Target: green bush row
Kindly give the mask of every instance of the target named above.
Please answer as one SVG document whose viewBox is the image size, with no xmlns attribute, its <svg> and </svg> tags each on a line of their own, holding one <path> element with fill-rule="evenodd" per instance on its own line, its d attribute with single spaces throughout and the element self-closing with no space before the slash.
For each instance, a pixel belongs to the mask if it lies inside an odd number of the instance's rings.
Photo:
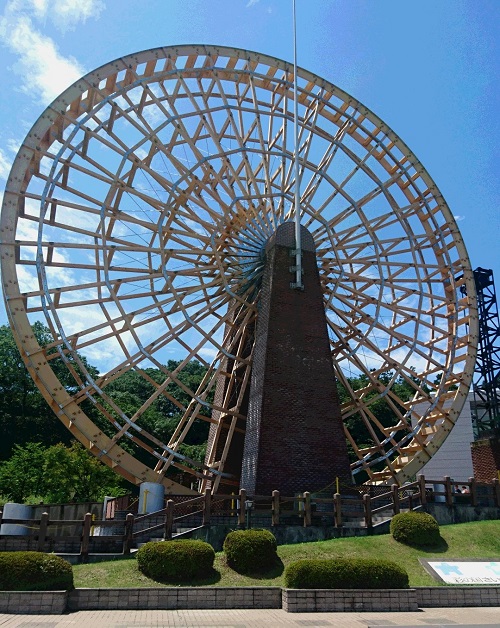
<svg viewBox="0 0 500 628">
<path fill-rule="evenodd" d="M 409 586 L 408 574 L 404 569 L 392 561 L 371 559 L 353 559 L 337 558 L 315 560 L 309 559 L 297 561 L 289 565 L 285 571 L 285 586 L 290 588 L 311 589 L 403 589 Z M 201 541 L 180 540 L 167 542 L 152 542 L 145 545 L 137 552 L 138 568 L 147 576 L 160 581 L 184 581 L 194 577 L 209 576 L 213 568 L 214 552 L 211 546 Z M 266 530 L 251 529 L 234 531 L 228 534 L 224 543 L 224 550 L 228 565 L 239 573 L 262 573 L 268 571 L 279 561 L 275 536 Z"/>
<path fill-rule="evenodd" d="M 387 560 L 334 558 L 332 559 L 305 559 L 294 562 L 287 566 L 284 577 L 286 587 L 300 589 L 404 589 L 409 587 L 409 580 L 407 572 L 397 564 Z"/>
<path fill-rule="evenodd" d="M 13 552 L 0 552 L 0 590 L 9 591 L 71 590 L 74 588 L 72 567 L 70 563 L 55 555 L 32 551 L 17 551 Z"/>
<path fill-rule="evenodd" d="M 342 588 L 353 589 L 408 588 L 408 576 L 404 569 L 388 560 L 347 559 L 337 558 L 320 560 L 309 559 L 297 561 L 289 565 L 285 572 L 285 586 L 292 588 Z M 199 540 L 178 540 L 146 543 L 137 553 L 138 569 L 147 576 L 158 581 L 174 582 L 209 576 L 213 570 L 215 552 L 209 544 Z M 0 590 L 63 590 L 74 588 L 71 564 L 57 556 L 37 552 L 1 552 L 0 557 Z M 269 530 L 251 529 L 230 532 L 225 539 L 223 547 L 228 565 L 239 573 L 264 573 L 279 562 L 276 538 Z M 438 522 L 429 514 L 418 512 L 409 512 L 396 515 L 391 522 L 391 534 L 396 541 L 415 546 L 437 546 L 441 541 Z"/>
<path fill-rule="evenodd" d="M 207 543 L 197 540 L 173 540 L 175 541 L 148 542 L 137 551 L 137 561 L 139 570 L 147 576 L 158 581 L 186 581 L 193 578 L 211 576 L 215 555 L 213 548 Z M 228 565 L 240 573 L 260 573 L 272 568 L 278 560 L 276 539 L 269 531 L 253 529 L 235 531 L 228 534 L 224 543 L 224 549 Z"/>
</svg>

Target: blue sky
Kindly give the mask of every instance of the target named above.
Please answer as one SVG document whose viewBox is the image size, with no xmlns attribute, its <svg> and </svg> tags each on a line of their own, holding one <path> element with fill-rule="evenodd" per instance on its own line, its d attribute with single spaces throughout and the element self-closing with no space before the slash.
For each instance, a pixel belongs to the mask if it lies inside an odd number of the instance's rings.
<svg viewBox="0 0 500 628">
<path fill-rule="evenodd" d="M 473 267 L 493 268 L 500 291 L 499 216 L 499 91 L 498 87 L 500 4 L 497 0 L 422 0 L 416 2 L 388 0 L 297 0 L 299 65 L 335 83 L 375 112 L 407 143 L 437 183 L 458 221 Z M 1 65 L 0 118 L 0 190 L 4 185 L 18 145 L 49 102 L 82 74 L 123 55 L 148 48 L 185 43 L 206 43 L 241 47 L 285 59 L 292 59 L 292 1 L 288 0 L 146 0 L 139 2 L 118 0 L 4 0 L 0 24 Z M 7 320 L 1 304 L 0 322 Z"/>
</svg>

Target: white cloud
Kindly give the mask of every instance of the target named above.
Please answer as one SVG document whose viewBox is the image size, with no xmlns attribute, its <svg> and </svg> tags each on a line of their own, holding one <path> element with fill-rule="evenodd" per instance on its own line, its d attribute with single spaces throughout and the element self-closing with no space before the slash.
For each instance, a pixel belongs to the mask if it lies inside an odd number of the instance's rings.
<svg viewBox="0 0 500 628">
<path fill-rule="evenodd" d="M 35 3 L 39 3 L 48 6 L 49 16 L 55 26 L 63 30 L 74 28 L 78 23 L 83 22 L 90 18 L 98 18 L 104 7 L 104 3 L 100 0 L 33 0 Z"/>
<path fill-rule="evenodd" d="M 465 218 L 465 216 L 461 215 L 455 215 L 454 218 L 457 222 L 460 221 L 464 220 Z"/>
<path fill-rule="evenodd" d="M 23 11 L 27 14 L 31 14 L 35 18 L 42 21 L 50 20 L 59 30 L 64 31 L 75 28 L 76 24 L 83 22 L 90 18 L 98 18 L 105 5 L 102 0 L 11 0 L 7 5 L 8 10 L 12 12 L 19 12 Z"/>
<path fill-rule="evenodd" d="M 14 71 L 23 77 L 23 91 L 29 93 L 35 90 L 43 102 L 48 104 L 66 88 L 79 78 L 84 72 L 83 67 L 72 57 L 65 58 L 59 53 L 53 40 L 43 35 L 33 27 L 31 20 L 27 17 L 23 16 L 11 21 L 3 17 L 0 26 L 0 36 L 13 53 L 18 54 L 18 60 L 13 67 Z"/>
<path fill-rule="evenodd" d="M 11 160 L 8 159 L 4 152 L 0 148 L 0 179 L 2 179 L 6 180 L 10 171 L 11 164 Z"/>
<path fill-rule="evenodd" d="M 102 0 L 30 0 L 10 0 L 6 5 L 4 13 L 0 19 L 0 39 L 7 48 L 18 57 L 11 69 L 22 77 L 22 90 L 33 95 L 47 105 L 65 89 L 84 74 L 84 69 L 74 57 L 65 57 L 59 51 L 54 41 L 39 30 L 33 20 L 50 21 L 61 31 L 73 28 L 79 23 L 84 22 L 91 17 L 98 17 L 104 6 Z"/>
<path fill-rule="evenodd" d="M 17 154 L 18 151 L 22 143 L 22 140 L 18 138 L 10 138 L 12 139 L 8 139 L 6 143 L 7 147 L 12 153 Z"/>
<path fill-rule="evenodd" d="M 37 240 L 38 232 L 38 225 L 32 221 L 20 218 L 17 223 L 16 236 L 15 236 L 17 240 L 35 241 Z M 36 257 L 33 255 L 33 259 Z"/>
<path fill-rule="evenodd" d="M 259 2 L 261 0 L 249 0 L 247 4 L 246 3 L 246 8 L 253 6 Z"/>
<path fill-rule="evenodd" d="M 37 290 L 39 287 L 36 269 L 34 266 L 29 266 L 17 265 L 17 279 L 19 287 L 19 291 L 22 293 Z"/>
</svg>

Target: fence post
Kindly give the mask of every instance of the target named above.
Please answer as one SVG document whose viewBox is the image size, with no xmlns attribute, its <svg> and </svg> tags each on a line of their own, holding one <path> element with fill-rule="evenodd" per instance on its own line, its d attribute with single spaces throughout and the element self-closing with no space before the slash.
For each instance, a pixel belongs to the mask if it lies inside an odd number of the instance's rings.
<svg viewBox="0 0 500 628">
<path fill-rule="evenodd" d="M 133 541 L 133 537 L 134 519 L 135 519 L 134 514 L 130 513 L 126 514 L 125 527 L 123 547 L 123 555 L 129 555 Z"/>
<path fill-rule="evenodd" d="M 363 504 L 365 520 L 365 523 L 367 530 L 371 530 L 372 526 L 372 518 L 371 503 L 371 499 L 369 494 L 363 494 Z"/>
<path fill-rule="evenodd" d="M 427 504 L 426 485 L 425 480 L 425 476 L 423 475 L 419 475 L 418 478 L 419 486 L 420 498 L 422 507 L 425 507 Z"/>
<path fill-rule="evenodd" d="M 168 500 L 166 506 L 166 511 L 164 529 L 164 540 L 172 540 L 173 525 L 174 513 L 175 502 L 172 500 Z"/>
<path fill-rule="evenodd" d="M 342 525 L 341 498 L 341 494 L 339 493 L 335 493 L 334 496 L 334 500 L 335 522 L 335 526 L 337 527 L 341 527 Z"/>
<path fill-rule="evenodd" d="M 80 551 L 81 557 L 82 562 L 87 562 L 88 558 L 89 550 L 89 546 L 90 532 L 92 524 L 92 517 L 91 513 L 86 513 L 84 516 L 82 534 L 81 547 Z"/>
<path fill-rule="evenodd" d="M 494 502 L 497 507 L 500 507 L 500 481 L 498 478 L 494 478 L 493 481 L 493 494 Z"/>
<path fill-rule="evenodd" d="M 238 526 L 245 528 L 246 504 L 246 489 L 240 489 L 239 494 L 239 498 L 238 521 Z"/>
<path fill-rule="evenodd" d="M 470 491 L 471 505 L 473 506 L 477 506 L 478 504 L 477 487 L 477 483 L 474 477 L 469 477 L 468 481 L 470 484 Z"/>
<path fill-rule="evenodd" d="M 411 488 L 407 490 L 408 504 L 409 510 L 410 512 L 413 511 L 413 491 Z"/>
<path fill-rule="evenodd" d="M 400 513 L 399 487 L 397 484 L 393 484 L 392 483 L 391 488 L 393 507 L 393 514 L 395 515 Z"/>
<path fill-rule="evenodd" d="M 272 525 L 279 525 L 280 515 L 280 493 L 277 489 L 272 492 Z"/>
<path fill-rule="evenodd" d="M 41 514 L 39 527 L 38 542 L 37 547 L 37 551 L 42 552 L 44 551 L 45 543 L 46 539 L 49 520 L 49 513 L 45 512 Z"/>
<path fill-rule="evenodd" d="M 312 521 L 311 512 L 311 497 L 310 492 L 305 492 L 303 493 L 304 503 L 304 527 L 312 526 L 311 525 L 311 519 Z"/>
<path fill-rule="evenodd" d="M 452 488 L 451 479 L 449 476 L 445 476 L 444 478 L 446 499 L 446 503 L 449 507 L 453 505 L 453 495 Z"/>
<path fill-rule="evenodd" d="M 203 501 L 203 514 L 202 525 L 209 525 L 211 517 L 211 502 L 212 496 L 211 489 L 206 488 L 204 492 Z"/>
</svg>

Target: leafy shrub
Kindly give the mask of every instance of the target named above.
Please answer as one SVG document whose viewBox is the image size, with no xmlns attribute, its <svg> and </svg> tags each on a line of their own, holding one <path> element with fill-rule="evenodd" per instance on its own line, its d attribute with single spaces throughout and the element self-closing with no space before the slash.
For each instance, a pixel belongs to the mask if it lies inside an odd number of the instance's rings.
<svg viewBox="0 0 500 628">
<path fill-rule="evenodd" d="M 441 540 L 438 522 L 429 513 L 409 511 L 411 512 L 401 513 L 394 516 L 390 525 L 390 531 L 394 539 L 401 543 L 412 546 L 427 546 L 434 547 L 440 544 Z"/>
<path fill-rule="evenodd" d="M 240 573 L 258 573 L 266 571 L 274 566 L 278 562 L 276 537 L 269 531 L 262 529 L 251 529 L 247 530 L 238 530 L 231 532 L 226 536 L 223 547 L 226 556 L 227 564 L 236 571 Z"/>
<path fill-rule="evenodd" d="M 401 589 L 408 588 L 409 584 L 408 574 L 404 569 L 392 561 L 375 559 L 355 559 L 338 558 L 334 559 L 305 559 L 294 562 L 288 565 L 285 571 L 285 586 L 289 588 L 308 589 Z"/>
<path fill-rule="evenodd" d="M 155 580 L 162 581 L 184 581 L 197 577 L 209 576 L 212 571 L 215 557 L 214 549 L 208 543 L 198 540 L 176 540 L 172 541 L 148 542 L 138 550 L 137 555 L 138 568 L 145 575 Z"/>
<path fill-rule="evenodd" d="M 74 588 L 72 567 L 70 563 L 58 556 L 32 551 L 19 551 L 15 552 L 0 552 L 0 590 L 9 591 L 71 590 Z"/>
</svg>

